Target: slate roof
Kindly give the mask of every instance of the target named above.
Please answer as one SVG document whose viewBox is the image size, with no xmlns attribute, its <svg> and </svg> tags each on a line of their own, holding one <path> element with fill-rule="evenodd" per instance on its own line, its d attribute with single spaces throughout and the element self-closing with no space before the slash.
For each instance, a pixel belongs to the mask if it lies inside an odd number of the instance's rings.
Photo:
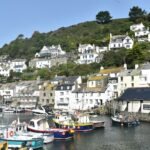
<svg viewBox="0 0 150 150">
<path fill-rule="evenodd" d="M 126 89 L 124 93 L 122 94 L 120 98 L 117 99 L 120 101 L 136 101 L 145 100 L 150 101 L 150 88 L 148 87 L 140 87 L 138 88 L 130 88 Z"/>
<path fill-rule="evenodd" d="M 75 84 L 60 84 L 62 85 L 58 85 L 56 88 L 56 91 L 59 90 L 57 91 L 62 90 L 60 91 L 72 90 L 72 86 Z"/>
<path fill-rule="evenodd" d="M 111 42 L 115 43 L 119 43 L 123 41 L 127 36 L 128 35 L 114 35 L 116 36 L 112 36 L 111 41 Z"/>
</svg>

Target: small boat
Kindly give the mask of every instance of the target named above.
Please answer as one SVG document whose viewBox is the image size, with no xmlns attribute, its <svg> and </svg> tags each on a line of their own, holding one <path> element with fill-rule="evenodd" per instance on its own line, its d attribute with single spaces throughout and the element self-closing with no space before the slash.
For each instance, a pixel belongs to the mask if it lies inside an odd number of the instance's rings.
<svg viewBox="0 0 150 150">
<path fill-rule="evenodd" d="M 1 129 L 0 134 L 0 142 L 7 142 L 8 144 L 8 148 L 18 148 L 25 147 L 30 148 L 34 150 L 34 149 L 43 148 L 43 138 L 39 138 L 31 136 L 19 135 L 15 134 L 15 133 L 14 129 L 9 127 L 4 127 L 6 128 Z"/>
<path fill-rule="evenodd" d="M 3 109 L 3 112 L 6 113 L 13 113 L 15 109 L 16 108 L 9 107 L 7 107 Z"/>
<path fill-rule="evenodd" d="M 37 108 L 32 110 L 32 113 L 35 115 L 50 116 L 54 115 L 53 114 L 52 111 L 51 111 L 45 108 L 47 107 L 44 106 L 40 106 Z"/>
<path fill-rule="evenodd" d="M 74 136 L 74 131 L 69 129 L 63 129 L 50 127 L 48 122 L 46 118 L 39 117 L 35 117 L 37 118 L 34 118 L 30 120 L 28 125 L 27 127 L 28 131 L 39 133 L 54 134 L 54 139 L 61 139 L 63 140 L 68 139 L 72 139 Z"/>
<path fill-rule="evenodd" d="M 21 108 L 15 108 L 13 112 L 16 113 L 25 113 L 25 109 Z"/>
<path fill-rule="evenodd" d="M 27 136 L 32 137 L 30 136 L 35 137 L 39 137 L 44 139 L 44 144 L 50 143 L 54 141 L 54 135 L 52 132 L 51 134 L 49 133 L 50 134 L 44 133 L 39 133 L 31 132 L 27 131 L 27 123 L 25 122 L 20 123 L 20 120 L 19 117 L 17 121 L 15 120 L 12 122 L 11 127 L 14 128 L 15 132 L 16 133 L 14 134 Z"/>
<path fill-rule="evenodd" d="M 72 130 L 83 132 L 81 131 L 85 132 L 90 131 L 94 129 L 93 122 L 92 123 L 89 119 L 89 115 L 87 114 L 69 115 L 71 114 L 65 113 L 61 114 L 57 114 L 53 120 L 55 124 L 56 127 L 58 128 L 69 129 L 67 128 L 72 129 L 74 129 Z"/>
<path fill-rule="evenodd" d="M 140 124 L 139 120 L 135 117 L 131 115 L 130 116 L 118 114 L 116 115 L 115 115 L 111 117 L 112 121 L 113 126 L 114 125 L 125 126 L 125 127 L 136 126 Z"/>
<path fill-rule="evenodd" d="M 3 108 L 0 108 L 0 117 L 3 117 Z"/>
</svg>

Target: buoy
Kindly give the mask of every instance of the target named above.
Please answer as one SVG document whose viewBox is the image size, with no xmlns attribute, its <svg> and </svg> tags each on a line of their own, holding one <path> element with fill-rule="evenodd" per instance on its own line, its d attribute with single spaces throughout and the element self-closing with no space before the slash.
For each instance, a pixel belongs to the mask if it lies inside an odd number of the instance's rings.
<svg viewBox="0 0 150 150">
<path fill-rule="evenodd" d="M 14 134 L 14 132 L 12 131 L 10 131 L 9 135 L 12 137 Z"/>
</svg>

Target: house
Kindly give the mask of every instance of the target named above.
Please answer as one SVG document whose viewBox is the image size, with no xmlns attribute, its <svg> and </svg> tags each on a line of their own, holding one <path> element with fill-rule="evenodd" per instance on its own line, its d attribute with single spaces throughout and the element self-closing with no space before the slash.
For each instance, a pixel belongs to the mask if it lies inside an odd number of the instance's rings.
<svg viewBox="0 0 150 150">
<path fill-rule="evenodd" d="M 139 23 L 141 24 L 135 24 L 130 26 L 130 30 L 134 32 L 135 33 L 135 37 L 139 37 L 146 36 L 150 33 L 149 30 L 149 28 L 147 28 L 142 24 L 144 23 Z"/>
<path fill-rule="evenodd" d="M 10 64 L 10 68 L 15 72 L 21 72 L 22 74 L 23 70 L 27 69 L 26 60 L 27 59 L 15 59 L 11 61 Z"/>
<path fill-rule="evenodd" d="M 128 49 L 132 49 L 134 42 L 132 38 L 129 37 L 131 36 L 125 35 L 118 35 L 112 36 L 111 32 L 110 34 L 110 39 L 109 46 L 109 50 L 114 49 L 124 48 Z"/>
<path fill-rule="evenodd" d="M 11 69 L 9 65 L 8 67 L 6 64 L 0 64 L 0 75 L 7 77 L 11 76 L 10 75 L 10 73 Z"/>
<path fill-rule="evenodd" d="M 63 57 L 58 56 L 60 57 L 52 58 L 35 58 L 31 60 L 30 59 L 29 66 L 29 67 L 34 68 L 51 68 L 52 66 L 56 66 L 62 64 L 66 64 L 67 63 L 67 59 L 64 55 Z"/>
<path fill-rule="evenodd" d="M 100 53 L 105 51 L 106 50 L 105 48 L 101 48 L 97 46 L 89 44 L 79 44 L 78 51 L 79 55 L 78 53 L 79 59 L 75 62 L 81 64 L 86 64 L 95 63 L 93 62 L 98 63 L 102 60 L 103 54 L 100 54 Z"/>
<path fill-rule="evenodd" d="M 3 85 L 0 87 L 0 95 L 2 98 L 2 102 L 0 103 L 8 104 L 12 103 L 12 101 L 13 103 L 12 98 L 15 94 L 15 89 L 16 83 L 9 83 L 5 84 L 1 84 Z"/>
<path fill-rule="evenodd" d="M 74 109 L 75 107 L 75 103 L 76 105 L 73 93 L 74 90 L 79 88 L 81 83 L 82 83 L 82 80 L 80 76 L 68 76 L 70 77 L 66 77 L 63 82 L 63 83 L 58 84 L 55 90 L 55 104 L 54 108 L 57 109 Z"/>
<path fill-rule="evenodd" d="M 130 26 L 130 30 L 132 31 L 143 30 L 144 27 L 145 29 L 145 27 L 142 22 L 138 24 L 134 24 Z"/>
<path fill-rule="evenodd" d="M 55 85 L 50 83 L 49 81 L 45 81 L 40 89 L 39 99 L 39 103 L 37 104 L 46 105 L 50 105 L 48 106 L 54 107 L 54 104 L 55 100 L 54 102 L 55 94 Z"/>
<path fill-rule="evenodd" d="M 128 112 L 132 112 L 139 113 L 137 112 L 144 113 L 150 113 L 150 88 L 148 87 L 139 87 L 135 88 L 130 88 L 126 89 L 124 93 L 120 96 L 118 100 L 121 107 L 121 111 L 123 111 L 127 110 Z"/>
<path fill-rule="evenodd" d="M 84 110 L 91 109 L 97 107 L 104 106 L 106 102 L 111 101 L 113 96 L 113 91 L 111 86 L 107 85 L 108 81 L 108 77 L 106 76 L 90 76 L 87 82 L 87 86 L 85 87 L 79 88 L 74 91 L 73 91 L 76 104 L 76 108 L 74 109 Z"/>
<path fill-rule="evenodd" d="M 135 69 L 128 69 L 121 71 L 118 77 L 118 95 L 122 94 L 123 93 L 125 89 L 135 87 L 149 87 L 150 83 L 150 65 L 148 62 L 147 64 L 143 64 L 141 65 L 135 64 Z"/>
<path fill-rule="evenodd" d="M 49 57 L 53 58 L 57 57 L 61 55 L 65 55 L 66 53 L 67 52 L 63 51 L 60 45 L 54 45 L 50 46 L 43 46 L 43 47 L 40 51 L 40 52 L 35 54 L 35 57 Z"/>
<path fill-rule="evenodd" d="M 35 108 L 38 103 L 39 99 L 40 92 L 39 87 L 40 87 L 39 82 L 35 81 L 23 81 L 25 82 L 21 82 L 17 83 L 15 90 L 15 96 L 13 98 L 14 100 L 15 98 L 20 107 L 25 108 Z"/>
</svg>

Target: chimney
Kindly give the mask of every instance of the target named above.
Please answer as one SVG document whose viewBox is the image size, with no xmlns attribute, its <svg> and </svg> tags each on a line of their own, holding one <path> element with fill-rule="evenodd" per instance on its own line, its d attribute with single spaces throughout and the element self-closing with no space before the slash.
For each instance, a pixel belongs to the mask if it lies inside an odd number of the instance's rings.
<svg viewBox="0 0 150 150">
<path fill-rule="evenodd" d="M 124 67 L 125 70 L 127 70 L 127 64 L 125 63 L 123 67 Z"/>
<path fill-rule="evenodd" d="M 137 64 L 135 64 L 135 69 L 138 69 L 139 65 Z"/>
<path fill-rule="evenodd" d="M 105 68 L 102 66 L 101 65 L 100 70 L 103 70 Z"/>
</svg>

